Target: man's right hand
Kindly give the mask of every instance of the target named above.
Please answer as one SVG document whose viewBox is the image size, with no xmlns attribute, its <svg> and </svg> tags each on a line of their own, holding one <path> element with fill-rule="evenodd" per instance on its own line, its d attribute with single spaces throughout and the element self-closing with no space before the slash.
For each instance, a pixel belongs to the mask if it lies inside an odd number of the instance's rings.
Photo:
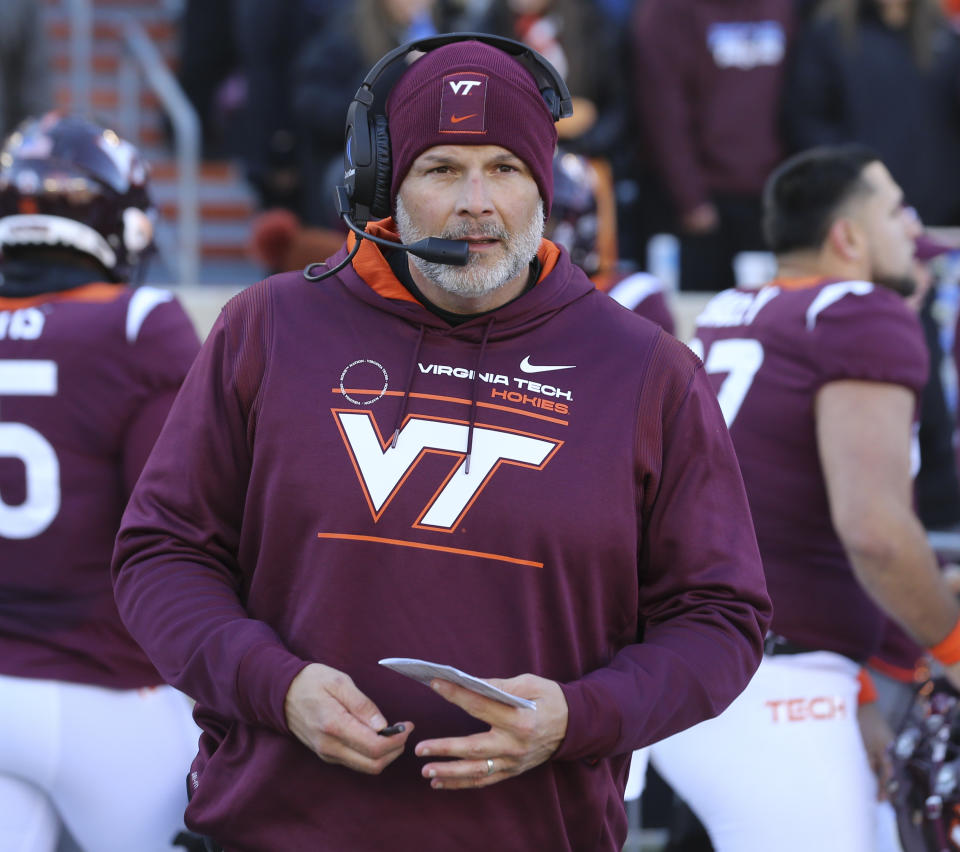
<svg viewBox="0 0 960 852">
<path fill-rule="evenodd" d="M 357 688 L 349 676 L 328 666 L 312 662 L 292 680 L 285 699 L 285 716 L 290 731 L 325 762 L 342 765 L 359 772 L 377 775 L 402 753 L 414 725 L 404 721 L 404 731 L 391 736 L 380 736 L 376 733 L 387 726 L 387 722 L 374 703 Z"/>
<path fill-rule="evenodd" d="M 704 202 L 681 216 L 681 223 L 683 231 L 692 235 L 703 235 L 713 233 L 719 226 L 719 215 L 714 205 L 709 202 Z"/>
</svg>

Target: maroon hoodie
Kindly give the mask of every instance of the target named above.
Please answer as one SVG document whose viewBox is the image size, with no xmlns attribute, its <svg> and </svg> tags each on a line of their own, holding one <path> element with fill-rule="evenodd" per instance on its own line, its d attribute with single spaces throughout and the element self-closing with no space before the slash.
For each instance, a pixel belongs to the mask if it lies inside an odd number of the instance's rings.
<svg viewBox="0 0 960 852">
<path fill-rule="evenodd" d="M 636 73 L 636 98 L 652 160 L 682 215 L 710 200 L 713 193 L 759 196 L 769 171 L 783 158 L 778 122 L 786 54 L 794 29 L 794 0 L 643 0 L 635 16 L 633 41 Z"/>
<path fill-rule="evenodd" d="M 628 831 L 622 798 L 631 750 L 718 713 L 742 690 L 757 666 L 770 610 L 739 470 L 713 393 L 698 361 L 682 344 L 597 291 L 566 254 L 543 242 L 541 280 L 519 299 L 453 328 L 414 300 L 392 274 L 380 250 L 366 241 L 352 266 L 319 284 L 286 273 L 249 288 L 226 305 L 185 384 L 126 512 L 115 555 L 116 596 L 124 619 L 164 675 L 198 701 L 196 717 L 203 729 L 187 823 L 232 850 L 380 850 L 481 849 L 620 850 Z M 561 682 L 569 708 L 568 734 L 553 759 L 525 774 L 478 791 L 433 791 L 421 776 L 414 740 L 474 733 L 487 727 L 421 685 L 376 665 L 386 656 L 411 656 L 447 663 L 486 678 L 531 672 Z M 417 727 L 406 752 L 377 777 L 322 762 L 287 731 L 283 701 L 291 680 L 308 660 L 345 670 L 389 719 L 412 719 Z"/>
</svg>

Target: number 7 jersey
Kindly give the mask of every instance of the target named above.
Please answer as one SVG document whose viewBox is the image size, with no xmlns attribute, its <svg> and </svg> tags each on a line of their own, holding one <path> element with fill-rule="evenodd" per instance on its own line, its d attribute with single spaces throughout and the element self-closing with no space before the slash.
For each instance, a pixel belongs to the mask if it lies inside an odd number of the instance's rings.
<svg viewBox="0 0 960 852">
<path fill-rule="evenodd" d="M 109 563 L 122 510 L 199 345 L 196 332 L 179 303 L 168 291 L 95 283 L 29 298 L 0 298 L 0 674 L 129 688 L 159 684 L 161 679 L 122 626 L 113 599 Z"/>
<path fill-rule="evenodd" d="M 877 648 L 886 619 L 857 582 L 832 524 L 817 444 L 814 414 L 814 400 L 821 386 L 837 380 L 875 381 L 903 385 L 919 396 L 927 377 L 929 358 L 919 321 L 898 294 L 867 281 L 778 280 L 758 290 L 727 290 L 712 299 L 698 318 L 696 335 L 690 346 L 703 359 L 733 439 L 747 491 L 774 613 L 771 630 L 805 647 L 834 651 L 865 661 Z"/>
</svg>

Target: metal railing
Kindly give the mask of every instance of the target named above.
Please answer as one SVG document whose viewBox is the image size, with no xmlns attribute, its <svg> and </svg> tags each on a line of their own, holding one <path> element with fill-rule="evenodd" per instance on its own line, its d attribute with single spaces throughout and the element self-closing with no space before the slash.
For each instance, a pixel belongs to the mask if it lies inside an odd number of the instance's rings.
<svg viewBox="0 0 960 852">
<path fill-rule="evenodd" d="M 83 115 L 89 115 L 91 110 L 93 22 L 92 0 L 66 0 L 70 21 L 71 98 L 73 111 Z"/>
<path fill-rule="evenodd" d="M 128 56 L 121 66 L 118 78 L 120 115 L 123 133 L 133 141 L 139 136 L 141 77 L 156 95 L 172 124 L 178 173 L 177 186 L 177 206 L 178 210 L 176 260 L 178 282 L 182 285 L 198 284 L 200 260 L 199 224 L 199 174 L 201 131 L 197 113 L 170 71 L 156 46 L 139 22 L 131 17 L 124 24 L 124 42 Z M 65 0 L 71 23 L 71 94 L 73 111 L 90 115 L 92 99 L 93 7 L 91 0 Z"/>
<path fill-rule="evenodd" d="M 124 41 L 132 58 L 139 68 L 133 71 L 126 69 L 120 74 L 122 120 L 127 131 L 135 138 L 139 131 L 140 75 L 144 78 L 161 103 L 172 124 L 177 167 L 177 201 L 178 217 L 177 264 L 179 284 L 184 285 L 199 283 L 200 248 L 199 233 L 199 170 L 201 139 L 200 121 L 195 109 L 170 71 L 156 46 L 139 22 L 130 18 L 124 26 Z"/>
</svg>

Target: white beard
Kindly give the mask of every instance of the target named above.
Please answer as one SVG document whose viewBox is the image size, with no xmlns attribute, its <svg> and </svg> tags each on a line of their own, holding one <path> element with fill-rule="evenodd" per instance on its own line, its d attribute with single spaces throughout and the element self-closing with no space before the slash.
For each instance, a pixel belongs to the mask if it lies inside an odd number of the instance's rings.
<svg viewBox="0 0 960 852">
<path fill-rule="evenodd" d="M 414 266 L 430 281 L 449 293 L 472 298 L 480 297 L 498 289 L 522 273 L 535 257 L 543 236 L 545 219 L 542 199 L 538 201 L 537 210 L 525 229 L 512 235 L 502 226 L 491 223 L 483 224 L 465 222 L 459 226 L 436 235 L 424 233 L 415 225 L 398 195 L 395 219 L 402 242 L 409 243 L 432 236 L 458 241 L 469 235 L 490 237 L 500 240 L 506 254 L 493 265 L 486 265 L 480 255 L 471 253 L 465 267 L 431 262 L 410 254 Z"/>
</svg>

